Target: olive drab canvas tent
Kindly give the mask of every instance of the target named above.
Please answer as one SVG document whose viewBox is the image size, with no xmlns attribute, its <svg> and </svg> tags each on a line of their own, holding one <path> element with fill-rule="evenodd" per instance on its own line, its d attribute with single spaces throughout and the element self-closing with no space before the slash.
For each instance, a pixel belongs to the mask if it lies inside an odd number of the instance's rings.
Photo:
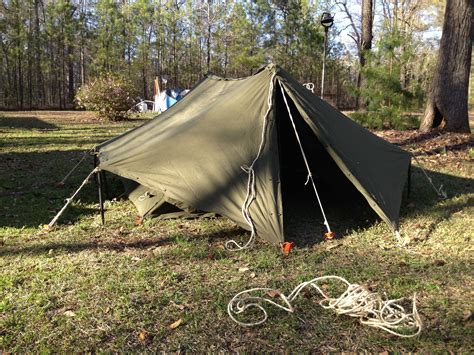
<svg viewBox="0 0 474 355">
<path fill-rule="evenodd" d="M 335 193 L 344 193 L 343 187 L 349 186 L 365 199 L 373 210 L 394 230 L 398 230 L 399 212 L 403 190 L 411 159 L 410 154 L 378 137 L 351 120 L 327 103 L 314 95 L 281 68 L 272 64 L 243 79 L 229 79 L 213 76 L 208 76 L 180 101 L 158 117 L 96 147 L 99 168 L 132 181 L 136 186 L 129 195 L 142 216 L 169 212 L 171 207 L 184 212 L 213 212 L 227 217 L 260 237 L 276 244 L 284 241 L 284 187 L 295 184 L 303 185 L 307 177 L 313 179 L 316 188 L 332 187 Z M 306 198 L 314 199 L 314 208 L 319 208 L 314 195 L 306 194 Z"/>
</svg>

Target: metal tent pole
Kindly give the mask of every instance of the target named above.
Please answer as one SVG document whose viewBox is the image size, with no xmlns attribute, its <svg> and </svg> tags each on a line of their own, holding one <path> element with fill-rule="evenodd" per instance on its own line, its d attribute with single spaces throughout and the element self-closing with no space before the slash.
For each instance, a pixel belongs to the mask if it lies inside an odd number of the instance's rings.
<svg viewBox="0 0 474 355">
<path fill-rule="evenodd" d="M 99 197 L 100 212 L 101 218 L 101 222 L 103 226 L 105 223 L 104 207 L 103 202 L 102 184 L 103 176 L 103 172 L 99 170 L 97 174 L 98 191 Z"/>
<path fill-rule="evenodd" d="M 325 74 L 326 58 L 327 44 L 328 32 L 328 28 L 325 27 L 324 47 L 323 56 L 322 76 L 321 81 L 321 99 L 324 99 L 324 90 Z"/>
</svg>

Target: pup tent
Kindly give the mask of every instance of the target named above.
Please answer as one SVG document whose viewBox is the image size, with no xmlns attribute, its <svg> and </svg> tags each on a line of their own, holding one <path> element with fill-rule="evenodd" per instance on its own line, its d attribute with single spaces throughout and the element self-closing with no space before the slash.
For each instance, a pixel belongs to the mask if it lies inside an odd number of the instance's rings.
<svg viewBox="0 0 474 355">
<path fill-rule="evenodd" d="M 193 212 L 213 212 L 227 217 L 243 228 L 268 241 L 279 244 L 285 241 L 284 218 L 285 187 L 302 186 L 308 178 L 320 190 L 330 189 L 336 194 L 344 194 L 349 187 L 365 198 L 370 206 L 394 231 L 398 230 L 399 212 L 404 186 L 411 160 L 409 153 L 371 133 L 313 94 L 281 68 L 272 64 L 253 75 L 242 79 L 228 79 L 215 76 L 207 77 L 179 102 L 155 119 L 95 147 L 99 169 L 110 172 L 127 179 L 135 185 L 129 196 L 136 206 L 141 216 L 158 215 L 172 211 Z M 301 196 L 313 201 L 314 208 L 319 209 L 315 195 L 312 191 Z"/>
</svg>

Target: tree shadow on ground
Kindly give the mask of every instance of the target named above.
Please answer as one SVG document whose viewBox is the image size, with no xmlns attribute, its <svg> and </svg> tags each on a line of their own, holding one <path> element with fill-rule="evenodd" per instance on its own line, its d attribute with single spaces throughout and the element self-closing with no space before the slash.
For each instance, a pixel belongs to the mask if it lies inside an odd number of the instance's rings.
<svg viewBox="0 0 474 355">
<path fill-rule="evenodd" d="M 64 204 L 64 199 L 68 198 L 92 169 L 92 161 L 86 161 L 75 171 L 62 189 L 55 186 L 83 156 L 83 152 L 78 150 L 26 153 L 8 153 L 0 155 L 0 226 L 9 227 L 35 227 L 49 222 Z M 304 191 L 305 196 L 311 195 L 312 199 L 296 196 L 284 207 L 286 241 L 295 241 L 298 245 L 309 246 L 322 241 L 325 230 L 322 215 L 312 191 Z M 371 226 L 380 219 L 363 199 L 346 199 L 346 195 L 331 196 L 325 195 L 323 189 L 321 198 L 331 227 L 340 239 L 356 230 L 363 230 Z M 405 218 L 416 214 L 440 212 L 439 200 L 428 184 L 421 170 L 415 167 L 413 169 L 411 197 L 402 204 L 401 215 Z M 427 171 L 436 185 L 443 184 L 450 197 L 474 192 L 474 180 L 432 171 Z M 98 213 L 98 209 L 73 204 L 61 218 L 60 223 L 73 223 L 80 220 L 86 216 Z M 77 198 L 85 204 L 98 204 L 97 188 L 93 182 L 86 185 Z M 453 213 L 467 207 L 470 202 L 453 205 L 444 211 L 443 218 L 448 218 Z M 220 187 L 213 194 L 226 194 L 226 187 Z M 407 208 L 411 201 L 416 201 L 415 208 Z M 239 234 L 245 234 L 242 229 Z M 116 196 L 116 192 L 110 196 Z"/>
<path fill-rule="evenodd" d="M 72 174 L 63 186 L 58 184 L 65 176 L 84 156 L 84 152 L 79 150 L 71 150 L 67 151 L 30 152 L 20 153 L 10 153 L 0 154 L 0 227 L 35 227 L 49 222 L 65 203 L 65 199 L 70 197 L 93 168 L 92 157 L 87 156 L 80 166 Z M 75 222 L 88 215 L 98 213 L 95 209 L 73 203 L 65 212 L 62 221 Z M 97 203 L 98 197 L 97 189 L 92 182 L 85 186 L 76 199 L 88 204 Z"/>
<path fill-rule="evenodd" d="M 52 130 L 56 130 L 60 128 L 57 125 L 50 123 L 32 116 L 6 117 L 0 116 L 0 128 L 12 128 L 31 129 Z"/>
</svg>

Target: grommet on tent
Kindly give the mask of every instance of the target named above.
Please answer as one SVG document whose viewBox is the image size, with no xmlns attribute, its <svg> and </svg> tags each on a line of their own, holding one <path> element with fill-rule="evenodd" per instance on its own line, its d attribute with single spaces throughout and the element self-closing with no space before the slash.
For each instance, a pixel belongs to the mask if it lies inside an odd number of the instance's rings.
<svg viewBox="0 0 474 355">
<path fill-rule="evenodd" d="M 281 244 L 281 249 L 284 255 L 288 255 L 291 251 L 294 246 L 294 242 L 285 242 Z"/>
</svg>

